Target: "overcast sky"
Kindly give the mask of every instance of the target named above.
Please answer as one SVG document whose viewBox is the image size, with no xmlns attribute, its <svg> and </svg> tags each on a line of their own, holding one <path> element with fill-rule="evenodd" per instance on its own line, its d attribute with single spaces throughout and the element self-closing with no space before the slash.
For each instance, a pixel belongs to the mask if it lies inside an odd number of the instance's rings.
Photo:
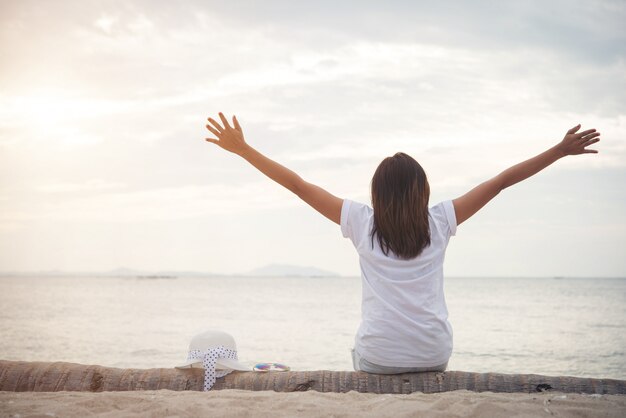
<svg viewBox="0 0 626 418">
<path fill-rule="evenodd" d="M 403 1 L 305 2 L 283 1 L 0 1 L 0 270 L 104 270 L 121 267 L 151 270 L 172 269 L 235 273 L 274 263 L 314 266 L 346 275 L 359 275 L 357 254 L 338 227 L 234 155 L 204 141 L 206 117 L 237 114 L 249 144 L 339 197 L 370 203 L 369 185 L 379 161 L 399 150 L 411 154 L 425 167 L 431 184 L 431 204 L 457 197 L 497 173 L 558 143 L 568 129 L 577 124 L 602 132 L 599 153 L 566 158 L 529 180 L 505 191 L 460 228 L 450 244 L 444 269 L 452 276 L 626 276 L 626 3 L 622 1 Z"/>
</svg>

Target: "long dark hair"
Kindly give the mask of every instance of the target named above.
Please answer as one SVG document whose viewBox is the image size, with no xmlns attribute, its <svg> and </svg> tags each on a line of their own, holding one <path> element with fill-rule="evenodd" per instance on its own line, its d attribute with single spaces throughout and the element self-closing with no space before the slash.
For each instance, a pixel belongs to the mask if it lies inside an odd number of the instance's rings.
<svg viewBox="0 0 626 418">
<path fill-rule="evenodd" d="M 428 216 L 428 206 L 430 190 L 426 175 L 420 164 L 410 156 L 399 151 L 395 155 L 386 158 L 380 163 L 373 176 L 371 186 L 372 204 L 374 212 L 374 222 L 371 234 L 372 244 L 375 236 L 384 254 L 388 256 L 389 250 L 402 259 L 411 259 L 419 255 L 430 243 L 430 232 Z"/>
</svg>

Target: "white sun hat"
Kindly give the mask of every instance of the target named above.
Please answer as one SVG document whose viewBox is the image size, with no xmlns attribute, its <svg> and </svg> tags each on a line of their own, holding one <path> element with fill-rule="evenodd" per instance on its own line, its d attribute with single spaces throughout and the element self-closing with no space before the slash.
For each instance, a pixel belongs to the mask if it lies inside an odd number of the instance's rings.
<svg viewBox="0 0 626 418">
<path fill-rule="evenodd" d="M 205 375 L 204 390 L 206 391 L 211 389 L 217 377 L 222 377 L 228 374 L 234 370 L 245 371 L 252 371 L 251 367 L 246 366 L 238 361 L 237 349 L 234 338 L 229 334 L 225 332 L 217 330 L 208 330 L 194 336 L 189 345 L 187 360 L 183 363 L 174 367 L 179 368 L 205 368 Z"/>
</svg>

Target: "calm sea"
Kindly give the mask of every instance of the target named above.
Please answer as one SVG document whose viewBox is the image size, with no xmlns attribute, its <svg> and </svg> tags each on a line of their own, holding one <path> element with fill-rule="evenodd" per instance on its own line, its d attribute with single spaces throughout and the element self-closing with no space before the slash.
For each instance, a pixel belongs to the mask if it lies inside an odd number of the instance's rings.
<svg viewBox="0 0 626 418">
<path fill-rule="evenodd" d="M 188 344 L 193 334 L 206 329 L 219 329 L 231 333 L 236 339 L 240 361 L 251 366 L 257 362 L 282 362 L 297 370 L 352 370 L 350 351 L 359 322 L 361 285 L 359 278 L 262 278 L 240 277 L 179 278 L 1 277 L 0 282 L 0 358 L 9 360 L 60 361 L 138 368 L 172 367 L 186 358 Z M 626 279 L 486 278 L 446 278 L 445 292 L 454 333 L 454 351 L 448 370 L 582 376 L 626 379 Z"/>
</svg>

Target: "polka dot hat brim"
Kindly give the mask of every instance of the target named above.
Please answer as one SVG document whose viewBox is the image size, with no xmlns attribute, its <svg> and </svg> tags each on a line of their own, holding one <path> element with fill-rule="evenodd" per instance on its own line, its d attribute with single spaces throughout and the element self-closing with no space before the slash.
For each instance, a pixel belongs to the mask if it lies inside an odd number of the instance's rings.
<svg viewBox="0 0 626 418">
<path fill-rule="evenodd" d="M 232 359 L 227 359 L 221 358 L 216 361 L 216 369 L 223 369 L 245 371 L 252 371 L 252 366 L 246 366 L 236 360 Z M 203 368 L 202 361 L 194 360 L 188 360 L 174 367 L 176 368 Z"/>
</svg>

